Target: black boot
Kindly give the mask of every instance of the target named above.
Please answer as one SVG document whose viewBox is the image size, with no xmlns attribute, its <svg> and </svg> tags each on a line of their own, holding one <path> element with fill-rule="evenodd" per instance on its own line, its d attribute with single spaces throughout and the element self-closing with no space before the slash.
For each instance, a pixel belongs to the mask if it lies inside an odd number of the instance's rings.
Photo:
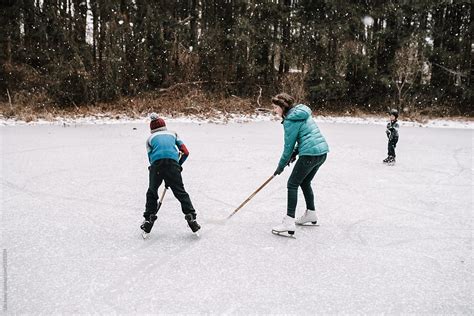
<svg viewBox="0 0 474 316">
<path fill-rule="evenodd" d="M 383 163 L 388 163 L 390 161 L 391 157 L 392 156 L 389 156 L 383 160 Z"/>
<path fill-rule="evenodd" d="M 151 230 L 153 226 L 155 221 L 156 221 L 157 217 L 156 215 L 151 215 L 146 218 L 145 219 L 140 227 L 144 232 L 148 234 Z"/>
<path fill-rule="evenodd" d="M 194 233 L 198 231 L 201 227 L 197 222 L 196 219 L 196 214 L 194 213 L 189 213 L 191 214 L 186 214 L 185 216 L 186 222 L 187 220 L 188 225 Z"/>
</svg>

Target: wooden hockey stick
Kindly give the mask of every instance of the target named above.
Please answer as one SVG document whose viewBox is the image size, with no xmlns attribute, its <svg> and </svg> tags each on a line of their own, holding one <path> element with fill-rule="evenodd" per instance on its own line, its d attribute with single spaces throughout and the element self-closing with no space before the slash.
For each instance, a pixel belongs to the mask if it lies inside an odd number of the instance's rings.
<svg viewBox="0 0 474 316">
<path fill-rule="evenodd" d="M 228 219 L 230 218 L 236 213 L 247 203 L 262 189 L 276 176 L 274 175 L 273 175 L 269 178 L 256 190 L 243 202 L 225 219 Z"/>
</svg>

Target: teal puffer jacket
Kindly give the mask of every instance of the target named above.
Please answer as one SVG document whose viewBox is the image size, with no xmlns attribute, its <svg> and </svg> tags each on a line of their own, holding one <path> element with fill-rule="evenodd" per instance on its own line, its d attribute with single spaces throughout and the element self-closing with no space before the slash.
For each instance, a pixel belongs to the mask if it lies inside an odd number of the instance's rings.
<svg viewBox="0 0 474 316">
<path fill-rule="evenodd" d="M 298 104 L 289 110 L 283 122 L 284 128 L 284 149 L 279 162 L 279 167 L 283 169 L 287 164 L 296 146 L 300 156 L 318 156 L 329 152 L 329 147 L 315 122 L 312 117 L 311 109 L 307 106 L 302 104 Z"/>
</svg>

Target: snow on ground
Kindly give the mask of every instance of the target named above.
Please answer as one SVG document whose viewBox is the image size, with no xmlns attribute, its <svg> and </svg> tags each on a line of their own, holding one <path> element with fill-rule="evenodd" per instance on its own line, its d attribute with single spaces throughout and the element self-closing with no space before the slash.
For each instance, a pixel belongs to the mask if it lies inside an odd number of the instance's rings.
<svg viewBox="0 0 474 316">
<path fill-rule="evenodd" d="M 219 124 L 168 120 L 168 128 L 177 131 L 192 153 L 184 165 L 183 177 L 203 227 L 200 238 L 192 235 L 172 194 L 167 194 L 150 239 L 142 241 L 139 231 L 148 179 L 145 143 L 149 130 L 144 122 L 112 124 L 45 124 L 4 126 L 0 128 L 1 140 L 2 249 L 7 253 L 7 282 L 3 282 L 4 305 L 9 313 L 60 314 L 78 313 L 281 314 L 473 314 L 472 202 L 473 190 L 473 130 L 428 128 L 402 126 L 396 167 L 387 167 L 380 162 L 386 155 L 385 127 L 377 124 L 352 124 L 317 121 L 332 150 L 314 181 L 320 227 L 298 227 L 294 239 L 271 235 L 271 227 L 281 221 L 286 208 L 286 182 L 290 172 L 289 168 L 273 180 L 229 221 L 221 221 L 273 173 L 282 150 L 282 126 L 277 121 Z M 304 211 L 304 202 L 300 194 L 297 216 Z"/>
<path fill-rule="evenodd" d="M 35 125 L 61 125 L 65 126 L 91 124 L 114 124 L 137 123 L 144 123 L 148 121 L 146 117 L 137 119 L 133 119 L 123 115 L 118 116 L 108 115 L 100 115 L 80 117 L 57 117 L 52 121 L 42 120 L 42 119 L 28 123 L 24 121 L 13 119 L 6 119 L 0 115 L 0 126 Z M 181 117 L 164 117 L 167 121 L 174 122 L 215 123 L 217 124 L 253 122 L 270 121 L 276 121 L 276 116 L 263 113 L 254 115 L 239 115 L 235 114 L 213 118 L 204 119 L 200 117 L 187 116 Z M 432 127 L 441 128 L 474 129 L 474 122 L 471 120 L 457 119 L 427 119 L 426 122 L 421 122 L 402 120 L 399 121 L 400 125 L 406 127 Z M 359 117 L 341 116 L 337 117 L 333 116 L 318 116 L 314 118 L 317 122 L 334 123 L 343 123 L 371 125 L 386 125 L 389 119 L 385 117 Z"/>
</svg>

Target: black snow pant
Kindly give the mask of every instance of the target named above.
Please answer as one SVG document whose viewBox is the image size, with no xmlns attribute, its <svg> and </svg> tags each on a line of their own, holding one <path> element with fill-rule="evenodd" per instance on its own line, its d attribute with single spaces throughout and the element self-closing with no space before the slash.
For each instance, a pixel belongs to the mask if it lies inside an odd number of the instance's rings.
<svg viewBox="0 0 474 316">
<path fill-rule="evenodd" d="M 146 209 L 143 215 L 146 218 L 157 213 L 158 191 L 159 188 L 163 181 L 165 182 L 165 186 L 169 187 L 175 196 L 181 204 L 182 212 L 185 214 L 193 214 L 195 219 L 195 210 L 188 194 L 185 190 L 181 174 L 182 168 L 174 159 L 161 159 L 154 162 L 149 168 L 149 187 L 146 194 Z"/>
<path fill-rule="evenodd" d="M 300 156 L 295 165 L 287 183 L 288 194 L 287 215 L 294 218 L 296 210 L 298 191 L 298 187 L 301 186 L 305 200 L 307 209 L 315 210 L 314 197 L 313 191 L 311 186 L 311 182 L 319 168 L 325 161 L 327 157 L 327 153 L 319 156 Z"/>
<path fill-rule="evenodd" d="M 388 143 L 388 156 L 396 157 L 395 151 L 396 145 L 398 141 L 398 137 L 393 137 L 395 138 L 390 139 Z"/>
</svg>

